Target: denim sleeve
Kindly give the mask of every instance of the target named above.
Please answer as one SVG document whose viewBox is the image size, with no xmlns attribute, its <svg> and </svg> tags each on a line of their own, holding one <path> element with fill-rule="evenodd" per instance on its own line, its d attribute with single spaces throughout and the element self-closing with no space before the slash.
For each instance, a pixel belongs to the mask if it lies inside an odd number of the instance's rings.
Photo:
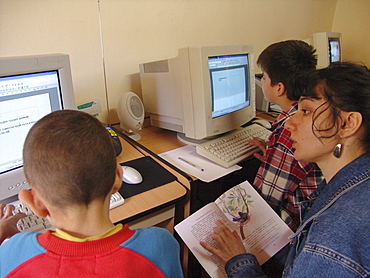
<svg viewBox="0 0 370 278">
<path fill-rule="evenodd" d="M 233 257 L 226 263 L 225 268 L 228 278 L 243 278 L 241 277 L 267 278 L 267 277 L 262 270 L 255 256 L 251 254 L 245 253 L 246 254 L 241 254 Z"/>
</svg>

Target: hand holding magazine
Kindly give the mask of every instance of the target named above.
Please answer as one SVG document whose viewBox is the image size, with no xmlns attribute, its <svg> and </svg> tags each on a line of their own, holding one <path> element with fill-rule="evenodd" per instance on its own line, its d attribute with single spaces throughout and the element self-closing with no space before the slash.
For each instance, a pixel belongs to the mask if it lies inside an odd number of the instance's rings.
<svg viewBox="0 0 370 278">
<path fill-rule="evenodd" d="M 216 247 L 217 244 L 211 237 L 216 220 L 221 220 L 231 231 L 236 230 L 241 238 L 248 253 L 254 254 L 261 265 L 275 254 L 289 242 L 289 238 L 293 233 L 290 229 L 272 209 L 266 202 L 248 182 L 243 182 L 222 194 L 216 201 L 205 206 L 175 226 L 175 230 L 180 236 L 206 271 L 212 277 L 226 277 L 224 266 L 219 258 L 204 249 L 199 242 L 202 241 Z"/>
</svg>

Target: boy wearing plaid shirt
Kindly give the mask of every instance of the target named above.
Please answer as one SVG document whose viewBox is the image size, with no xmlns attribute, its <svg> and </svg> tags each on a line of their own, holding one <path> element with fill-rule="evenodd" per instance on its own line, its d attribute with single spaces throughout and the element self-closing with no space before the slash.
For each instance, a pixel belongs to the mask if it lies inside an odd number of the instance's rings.
<svg viewBox="0 0 370 278">
<path fill-rule="evenodd" d="M 320 170 L 315 163 L 298 162 L 293 155 L 294 151 L 289 131 L 284 127 L 285 122 L 297 111 L 297 102 L 305 86 L 306 75 L 315 70 L 317 61 L 314 48 L 303 41 L 289 40 L 272 44 L 263 51 L 258 58 L 257 63 L 263 71 L 262 81 L 262 90 L 267 101 L 279 105 L 283 110 L 273 123 L 274 130 L 270 136 L 267 144 L 262 140 L 255 138 L 249 143 L 259 147 L 263 154 L 256 153 L 255 156 L 262 161 L 253 184 L 262 196 L 290 227 L 294 232 L 300 224 L 299 202 L 305 201 L 316 188 L 323 178 Z"/>
</svg>

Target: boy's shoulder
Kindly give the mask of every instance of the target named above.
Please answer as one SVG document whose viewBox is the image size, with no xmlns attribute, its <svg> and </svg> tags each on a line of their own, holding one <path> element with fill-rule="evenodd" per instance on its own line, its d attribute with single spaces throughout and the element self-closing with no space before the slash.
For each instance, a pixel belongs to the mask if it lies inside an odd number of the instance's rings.
<svg viewBox="0 0 370 278">
<path fill-rule="evenodd" d="M 135 240 L 144 238 L 148 239 L 152 237 L 153 241 L 151 244 L 166 242 L 177 242 L 169 231 L 163 228 L 155 227 L 151 227 L 147 228 L 140 228 L 135 230 L 135 234 L 133 236 L 130 240 Z"/>
<path fill-rule="evenodd" d="M 166 250 L 166 254 L 176 254 L 179 250 L 179 244 L 172 234 L 167 230 L 163 228 L 153 227 L 148 228 L 140 228 L 135 230 L 135 234 L 129 239 L 122 244 L 121 246 L 137 251 L 142 254 L 143 250 L 149 251 L 149 249 L 156 253 L 161 250 Z"/>
<path fill-rule="evenodd" d="M 179 244 L 170 232 L 163 228 L 152 227 L 148 228 L 142 228 L 135 230 L 135 234 L 131 238 L 120 246 L 130 249 L 135 252 L 144 256 L 145 257 L 157 266 L 165 273 L 167 277 L 182 277 L 182 273 L 179 256 L 180 252 L 180 248 Z"/>
<path fill-rule="evenodd" d="M 37 241 L 37 236 L 41 233 L 33 232 L 26 232 L 22 233 L 18 233 L 14 235 L 0 246 L 1 254 L 6 253 L 5 249 L 6 250 L 27 250 L 30 248 L 30 244 L 34 246 Z"/>
<path fill-rule="evenodd" d="M 47 251 L 37 242 L 37 237 L 41 233 L 31 232 L 25 232 L 23 233 L 18 233 L 14 235 L 0 246 L 0 266 L 1 274 L 11 270 L 13 266 L 21 263 L 31 258 Z"/>
</svg>

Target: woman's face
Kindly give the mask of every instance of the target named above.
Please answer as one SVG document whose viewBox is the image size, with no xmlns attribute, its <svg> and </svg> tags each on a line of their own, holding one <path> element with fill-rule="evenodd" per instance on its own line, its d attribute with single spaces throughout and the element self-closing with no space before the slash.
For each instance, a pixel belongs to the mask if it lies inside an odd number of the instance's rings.
<svg viewBox="0 0 370 278">
<path fill-rule="evenodd" d="M 330 109 L 326 109 L 327 105 L 322 97 L 321 93 L 318 93 L 318 99 L 309 98 L 305 97 L 301 97 L 298 106 L 298 112 L 288 120 L 285 125 L 286 128 L 291 131 L 291 137 L 294 142 L 293 147 L 295 148 L 294 157 L 298 160 L 319 163 L 333 157 L 333 150 L 338 141 L 337 136 L 330 138 L 318 138 L 321 136 L 329 136 L 333 134 L 333 129 L 325 132 L 319 132 L 316 130 L 324 130 L 327 128 L 332 126 L 332 121 L 330 115 Z M 314 119 L 315 126 L 312 130 L 313 122 L 313 116 L 318 114 L 323 111 L 325 111 Z"/>
</svg>

